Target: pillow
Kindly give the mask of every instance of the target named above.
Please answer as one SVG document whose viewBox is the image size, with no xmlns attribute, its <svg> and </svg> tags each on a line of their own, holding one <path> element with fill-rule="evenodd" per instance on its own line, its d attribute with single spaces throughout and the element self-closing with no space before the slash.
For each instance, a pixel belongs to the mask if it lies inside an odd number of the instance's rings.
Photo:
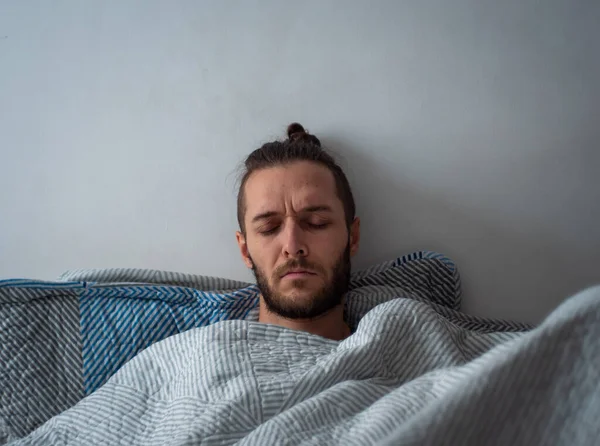
<svg viewBox="0 0 600 446">
<path fill-rule="evenodd" d="M 51 282 L 16 280 L 0 281 L 0 438 L 0 443 L 24 436 L 48 419 L 71 406 L 106 382 L 119 368 L 146 347 L 167 337 L 191 329 L 230 319 L 256 319 L 259 290 L 255 285 L 221 278 L 141 269 L 70 270 L 60 277 L 61 282 Z M 455 264 L 444 255 L 426 251 L 420 251 L 352 274 L 345 313 L 352 329 L 364 314 L 376 304 L 397 297 L 407 297 L 424 301 L 451 312 L 460 308 L 460 279 Z"/>
<path fill-rule="evenodd" d="M 259 291 L 255 285 L 218 278 L 160 271 L 132 269 L 110 269 L 106 270 L 82 270 L 66 272 L 60 278 L 94 283 L 80 297 L 82 347 L 85 393 L 89 394 L 98 388 L 126 362 L 153 343 L 172 335 L 197 327 L 205 326 L 222 320 L 251 318 L 256 316 L 251 311 L 257 307 Z M 375 305 L 396 296 L 418 298 L 455 309 L 460 309 L 460 281 L 456 267 L 449 259 L 439 254 L 430 252 L 417 252 L 352 275 L 348 303 L 352 302 L 353 290 L 377 285 L 393 289 L 394 296 L 371 290 L 370 295 L 360 300 L 364 306 L 361 315 Z"/>
</svg>

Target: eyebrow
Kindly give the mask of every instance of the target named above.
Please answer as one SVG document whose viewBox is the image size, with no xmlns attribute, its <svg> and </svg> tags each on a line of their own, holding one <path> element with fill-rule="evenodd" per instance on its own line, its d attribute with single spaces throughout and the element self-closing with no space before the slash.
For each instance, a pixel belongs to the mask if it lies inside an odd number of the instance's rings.
<svg viewBox="0 0 600 446">
<path fill-rule="evenodd" d="M 324 212 L 332 212 L 332 208 L 330 206 L 324 205 L 318 205 L 314 206 L 309 206 L 304 208 L 300 210 L 300 213 Z"/>
<path fill-rule="evenodd" d="M 333 212 L 331 207 L 326 205 L 317 205 L 313 206 L 309 206 L 304 208 L 299 211 L 299 213 L 303 213 L 326 212 Z M 258 214 L 252 218 L 252 223 L 274 217 L 280 213 L 273 211 L 268 211 Z"/>
<path fill-rule="evenodd" d="M 278 213 L 274 211 L 269 211 L 257 215 L 253 217 L 252 221 L 253 223 L 262 220 L 264 220 L 277 215 Z"/>
</svg>

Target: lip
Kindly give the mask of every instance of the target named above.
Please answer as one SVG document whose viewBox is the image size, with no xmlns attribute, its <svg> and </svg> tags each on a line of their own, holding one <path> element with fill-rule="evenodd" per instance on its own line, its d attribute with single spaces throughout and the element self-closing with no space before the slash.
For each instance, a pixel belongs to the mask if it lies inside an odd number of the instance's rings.
<svg viewBox="0 0 600 446">
<path fill-rule="evenodd" d="M 296 271 L 291 271 L 285 274 L 282 278 L 294 279 L 295 278 L 302 278 L 314 275 L 316 275 L 316 274 L 309 271 L 303 270 L 300 270 Z"/>
</svg>

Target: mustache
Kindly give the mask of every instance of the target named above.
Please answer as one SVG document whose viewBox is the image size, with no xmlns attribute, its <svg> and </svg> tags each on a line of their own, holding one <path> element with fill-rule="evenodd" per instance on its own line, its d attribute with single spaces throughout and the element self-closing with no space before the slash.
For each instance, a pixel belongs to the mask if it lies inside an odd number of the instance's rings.
<svg viewBox="0 0 600 446">
<path fill-rule="evenodd" d="M 323 273 L 323 269 L 320 265 L 310 262 L 303 258 L 298 259 L 293 259 L 283 264 L 276 268 L 273 274 L 274 278 L 277 280 L 288 273 L 292 270 L 296 270 L 301 269 L 317 273 Z"/>
</svg>

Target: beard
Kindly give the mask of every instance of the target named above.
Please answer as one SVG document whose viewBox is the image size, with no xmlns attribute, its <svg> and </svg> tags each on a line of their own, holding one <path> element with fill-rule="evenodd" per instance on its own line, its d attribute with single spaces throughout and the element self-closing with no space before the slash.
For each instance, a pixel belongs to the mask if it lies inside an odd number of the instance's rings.
<svg viewBox="0 0 600 446">
<path fill-rule="evenodd" d="M 342 303 L 344 295 L 348 292 L 350 277 L 350 247 L 349 242 L 346 247 L 334 265 L 331 276 L 329 281 L 319 289 L 315 290 L 314 294 L 307 299 L 294 299 L 293 295 L 283 295 L 277 292 L 270 283 L 265 273 L 253 262 L 252 268 L 259 289 L 261 293 L 266 307 L 270 312 L 287 319 L 314 319 L 329 311 Z M 288 270 L 294 268 L 299 269 L 303 268 L 324 273 L 323 268 L 302 258 L 292 260 L 277 268 L 272 275 L 272 284 L 280 284 L 281 276 Z M 306 282 L 301 279 L 292 281 L 295 288 L 300 288 L 307 286 Z"/>
</svg>

